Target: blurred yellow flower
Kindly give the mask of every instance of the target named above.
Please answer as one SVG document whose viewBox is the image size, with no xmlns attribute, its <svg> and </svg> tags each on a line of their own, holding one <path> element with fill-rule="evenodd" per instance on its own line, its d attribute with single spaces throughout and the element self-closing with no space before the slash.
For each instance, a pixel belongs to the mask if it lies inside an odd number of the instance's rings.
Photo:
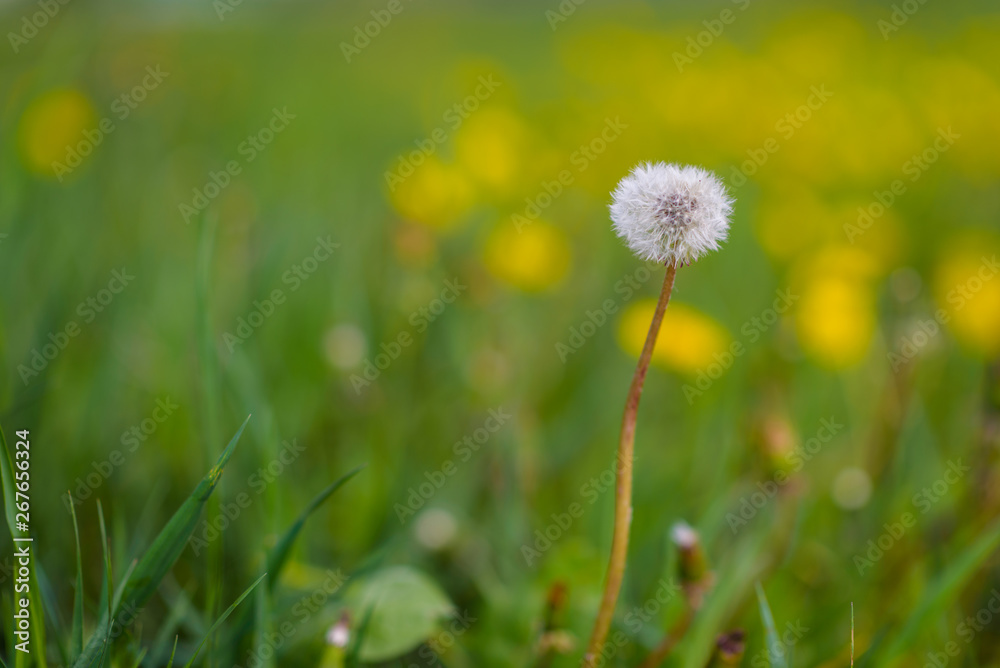
<svg viewBox="0 0 1000 668">
<path fill-rule="evenodd" d="M 689 306 L 674 302 L 669 305 L 665 313 L 660 333 L 653 355 L 653 362 L 665 368 L 688 375 L 695 375 L 717 361 L 716 355 L 723 355 L 730 347 L 731 335 L 724 327 L 712 318 Z M 632 304 L 625 309 L 618 322 L 618 341 L 623 350 L 637 358 L 641 352 L 656 306 L 656 299 L 643 299 Z"/>
<path fill-rule="evenodd" d="M 500 108 L 486 108 L 472 114 L 459 130 L 455 138 L 456 157 L 460 165 L 480 183 L 494 191 L 507 194 L 513 187 L 521 171 L 526 141 L 526 130 L 520 119 L 510 111 Z"/>
<path fill-rule="evenodd" d="M 927 146 L 912 111 L 895 91 L 888 90 L 881 85 L 875 86 L 856 85 L 844 87 L 822 112 L 816 128 L 824 132 L 817 143 L 798 145 L 796 166 L 815 172 L 815 177 L 827 183 L 835 183 L 847 178 L 867 183 L 875 183 L 904 176 L 902 171 L 907 160 Z M 810 133 L 804 131 L 803 138 L 809 139 Z M 823 155 L 826 159 L 817 161 L 817 155 Z"/>
<path fill-rule="evenodd" d="M 939 307 L 945 314 L 943 318 L 960 343 L 980 354 L 991 357 L 1000 355 L 1000 272 L 1000 243 L 993 235 L 979 234 L 970 234 L 946 252 L 939 264 L 934 279 L 934 294 Z"/>
<path fill-rule="evenodd" d="M 821 278 L 833 275 L 856 281 L 874 281 L 884 272 L 878 258 L 861 248 L 844 245 L 832 245 L 824 248 L 809 257 L 796 268 L 796 277 L 814 277 Z"/>
<path fill-rule="evenodd" d="M 65 88 L 51 90 L 32 101 L 25 110 L 21 118 L 18 130 L 18 137 L 22 158 L 27 168 L 32 172 L 49 177 L 57 176 L 53 162 L 65 163 L 68 149 L 82 140 L 84 131 L 96 127 L 96 115 L 88 98 L 78 90 Z"/>
<path fill-rule="evenodd" d="M 796 314 L 796 329 L 803 348 L 823 365 L 832 368 L 845 368 L 860 362 L 868 351 L 876 327 L 875 296 L 869 283 L 846 273 L 824 275 L 818 272 L 801 290 L 801 302 Z"/>
<path fill-rule="evenodd" d="M 884 270 L 897 266 L 906 255 L 910 242 L 907 226 L 902 222 L 894 208 L 884 209 L 880 215 L 876 215 L 880 209 L 872 204 L 879 204 L 874 200 L 863 201 L 859 199 L 849 203 L 840 205 L 837 210 L 838 224 L 834 236 L 837 241 L 847 240 L 856 248 L 862 250 Z"/>
<path fill-rule="evenodd" d="M 866 28 L 856 17 L 851 14 L 810 7 L 804 11 L 796 12 L 781 20 L 775 25 L 771 36 L 764 42 L 763 47 L 769 64 L 797 77 L 800 82 L 824 81 L 833 88 L 836 82 L 856 71 L 855 67 L 865 62 L 868 56 L 866 46 L 868 38 Z"/>
<path fill-rule="evenodd" d="M 444 164 L 434 156 L 429 156 L 423 164 L 417 167 L 411 175 L 393 186 L 390 193 L 391 202 L 398 212 L 407 219 L 440 229 L 444 229 L 454 226 L 474 203 L 474 191 L 472 185 L 462 171 L 457 166 Z"/>
<path fill-rule="evenodd" d="M 519 289 L 531 292 L 541 291 L 551 287 L 563 279 L 568 271 L 571 259 L 571 252 L 565 233 L 540 219 L 531 224 L 522 227 L 520 231 L 513 225 L 506 222 L 500 224 L 488 240 L 485 249 L 485 262 L 487 267 L 496 278 Z"/>
<path fill-rule="evenodd" d="M 920 74 L 911 84 L 931 123 L 928 130 L 951 127 L 961 138 L 953 147 L 955 163 L 969 176 L 977 180 L 988 181 L 1000 173 L 1000 129 L 996 121 L 1000 108 L 1000 87 L 994 79 L 971 63 L 956 59 L 941 61 L 926 61 L 913 69 Z"/>
<path fill-rule="evenodd" d="M 795 314 L 795 325 L 799 341 L 805 351 L 825 367 L 836 369 L 849 367 L 861 361 L 868 351 L 877 325 L 875 284 L 886 270 L 879 258 L 856 246 L 843 244 L 828 246 L 811 255 L 804 257 L 793 269 L 790 276 L 791 290 L 801 296 L 800 306 Z"/>
<path fill-rule="evenodd" d="M 774 188 L 767 191 L 761 204 L 756 226 L 757 238 L 765 250 L 774 258 L 787 260 L 815 246 L 830 235 L 830 230 L 839 230 L 839 224 L 833 211 L 812 190 L 795 185 L 788 188 Z"/>
</svg>

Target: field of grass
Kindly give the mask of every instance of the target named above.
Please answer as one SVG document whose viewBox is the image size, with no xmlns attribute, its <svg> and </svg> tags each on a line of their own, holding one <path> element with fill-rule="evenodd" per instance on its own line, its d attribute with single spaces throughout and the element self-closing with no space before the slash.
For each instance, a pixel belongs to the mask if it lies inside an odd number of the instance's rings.
<svg viewBox="0 0 1000 668">
<path fill-rule="evenodd" d="M 4 506 L 11 537 L 0 538 L 0 655 L 6 666 L 432 667 L 578 666 L 599 606 L 611 542 L 618 433 L 630 383 L 665 269 L 634 257 L 613 233 L 607 209 L 617 182 L 644 160 L 700 165 L 719 174 L 735 201 L 729 240 L 721 250 L 679 270 L 638 413 L 631 547 L 604 666 L 637 666 L 687 615 L 691 594 L 670 529 L 683 520 L 695 529 L 709 566 L 702 605 L 663 665 L 704 668 L 721 633 L 745 631 L 745 667 L 851 666 L 864 666 L 1000 666 L 1000 13 L 994 3 L 790 1 L 461 3 L 388 0 L 359 3 L 200 1 L 130 3 L 41 0 L 1 4 L 0 84 L 0 339 Z M 18 613 L 29 610 L 30 652 L 18 652 Z M 31 498 L 29 529 L 18 528 L 19 491 Z M 30 536 L 30 577 L 19 569 Z"/>
</svg>

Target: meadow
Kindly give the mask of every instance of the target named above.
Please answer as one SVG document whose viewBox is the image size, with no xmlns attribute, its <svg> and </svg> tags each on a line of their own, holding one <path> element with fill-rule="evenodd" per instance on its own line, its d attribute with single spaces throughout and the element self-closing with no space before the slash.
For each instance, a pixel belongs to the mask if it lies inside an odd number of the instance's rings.
<svg viewBox="0 0 1000 668">
<path fill-rule="evenodd" d="M 11 537 L 31 537 L 30 601 L 18 593 L 21 542 L 0 537 L 0 656 L 7 666 L 433 667 L 578 666 L 597 613 L 610 552 L 621 413 L 664 275 L 663 264 L 637 259 L 612 232 L 608 206 L 617 183 L 644 160 L 699 165 L 718 174 L 735 200 L 728 243 L 678 272 L 638 412 L 629 561 L 603 666 L 639 666 L 672 630 L 685 629 L 662 666 L 705 667 L 722 633 L 745 632 L 742 666 L 1000 666 L 1000 130 L 1000 14 L 993 2 L 606 1 L 290 3 L 17 0 L 0 6 L 6 44 L 0 50 L 0 337 L 4 507 Z M 692 526 L 707 564 L 701 608 L 688 619 L 692 576 L 673 531 L 680 521 Z M 17 613 L 29 609 L 32 651 L 18 652 Z M 30 495 L 30 530 L 18 529 L 18 491 Z"/>
</svg>

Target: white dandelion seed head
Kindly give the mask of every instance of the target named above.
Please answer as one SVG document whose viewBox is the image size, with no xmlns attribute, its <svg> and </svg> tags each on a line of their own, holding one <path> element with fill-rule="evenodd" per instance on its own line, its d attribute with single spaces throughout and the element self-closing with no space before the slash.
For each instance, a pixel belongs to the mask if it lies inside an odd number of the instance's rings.
<svg viewBox="0 0 1000 668">
<path fill-rule="evenodd" d="M 640 164 L 628 176 L 621 180 L 614 192 L 610 212 L 616 234 L 623 239 L 631 250 L 642 259 L 668 264 L 691 263 L 710 251 L 717 250 L 727 237 L 733 200 L 729 196 L 722 181 L 713 173 L 698 167 L 657 162 Z"/>
</svg>

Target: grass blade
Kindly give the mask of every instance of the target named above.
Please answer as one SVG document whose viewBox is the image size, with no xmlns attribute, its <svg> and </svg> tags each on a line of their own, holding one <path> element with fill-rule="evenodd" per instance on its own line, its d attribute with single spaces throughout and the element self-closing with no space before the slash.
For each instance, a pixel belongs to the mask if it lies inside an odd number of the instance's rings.
<svg viewBox="0 0 1000 668">
<path fill-rule="evenodd" d="M 133 668 L 140 668 L 142 662 L 146 655 L 147 655 L 148 649 L 144 648 L 136 658 L 135 662 L 133 664 Z"/>
<path fill-rule="evenodd" d="M 102 668 L 106 657 L 111 638 L 111 634 L 113 614 L 113 603 L 114 599 L 113 588 L 113 579 L 110 556 L 110 551 L 102 505 L 98 498 L 97 505 L 102 547 L 105 565 L 105 580 L 107 584 L 107 629 L 102 650 L 98 664 L 98 668 Z"/>
<path fill-rule="evenodd" d="M 76 590 L 74 596 L 73 614 L 71 628 L 70 663 L 75 662 L 83 650 L 83 630 L 84 594 L 82 568 L 82 560 L 78 524 L 75 512 L 75 504 L 70 493 L 69 504 L 74 531 L 76 550 Z"/>
<path fill-rule="evenodd" d="M 367 635 L 367 633 L 375 608 L 374 604 L 366 610 L 363 618 L 357 630 L 356 636 L 350 649 L 345 659 L 345 665 L 351 668 L 356 668 L 361 665 L 360 658 L 361 649 Z"/>
<path fill-rule="evenodd" d="M 57 651 L 61 660 L 59 665 L 67 665 L 68 657 L 65 639 L 69 635 L 63 623 L 56 595 L 42 563 L 38 561 L 35 565 L 37 578 L 41 594 L 41 602 L 46 614 L 46 619 L 50 621 Z"/>
<path fill-rule="evenodd" d="M 787 664 L 784 657 L 784 648 L 783 648 L 775 626 L 774 619 L 763 588 L 759 581 L 756 584 L 756 591 L 759 605 L 760 613 L 766 634 L 766 641 L 769 658 L 768 663 L 773 668 L 787 668 Z"/>
<path fill-rule="evenodd" d="M 268 589 L 272 590 L 277 582 L 281 571 L 287 560 L 291 549 L 297 537 L 310 515 L 338 490 L 367 465 L 362 465 L 340 477 L 317 495 L 303 511 L 270 552 L 267 558 L 267 572 L 271 574 L 268 584 Z"/>
<path fill-rule="evenodd" d="M 173 645 L 173 649 L 171 653 L 169 662 L 168 663 L 167 668 L 172 668 L 176 652 L 177 643 L 178 639 L 178 636 L 175 636 L 175 640 Z"/>
<path fill-rule="evenodd" d="M 318 494 L 300 514 L 296 521 L 289 527 L 276 544 L 268 553 L 266 559 L 266 570 L 270 575 L 266 589 L 270 593 L 279 580 L 280 574 L 287 561 L 290 551 L 309 516 L 315 511 L 338 490 L 352 478 L 368 465 L 364 464 L 355 468 L 339 478 Z M 255 620 L 250 617 L 257 608 L 257 604 L 255 600 L 254 607 L 241 612 L 234 626 L 234 637 L 229 639 L 232 644 L 238 643 L 240 639 L 253 624 Z"/>
<path fill-rule="evenodd" d="M 190 668 L 193 664 L 199 653 L 203 647 L 209 640 L 217 629 L 230 615 L 239 605 L 256 587 L 267 575 L 266 571 L 238 597 L 210 628 L 208 633 L 203 639 L 196 649 L 190 660 L 185 664 L 185 668 Z"/>
<path fill-rule="evenodd" d="M 219 459 L 167 523 L 135 567 L 133 576 L 123 592 L 120 603 L 128 609 L 140 609 L 156 590 L 160 582 L 182 553 L 190 536 L 196 527 L 204 506 L 214 490 L 231 455 L 250 418 L 248 417 L 233 437 Z M 88 668 L 97 657 L 103 641 L 98 633 L 93 633 L 89 639 L 82 653 L 72 668 Z M 110 629 L 113 614 L 107 619 L 102 619 L 98 626 L 99 631 L 106 623 Z"/>
</svg>

